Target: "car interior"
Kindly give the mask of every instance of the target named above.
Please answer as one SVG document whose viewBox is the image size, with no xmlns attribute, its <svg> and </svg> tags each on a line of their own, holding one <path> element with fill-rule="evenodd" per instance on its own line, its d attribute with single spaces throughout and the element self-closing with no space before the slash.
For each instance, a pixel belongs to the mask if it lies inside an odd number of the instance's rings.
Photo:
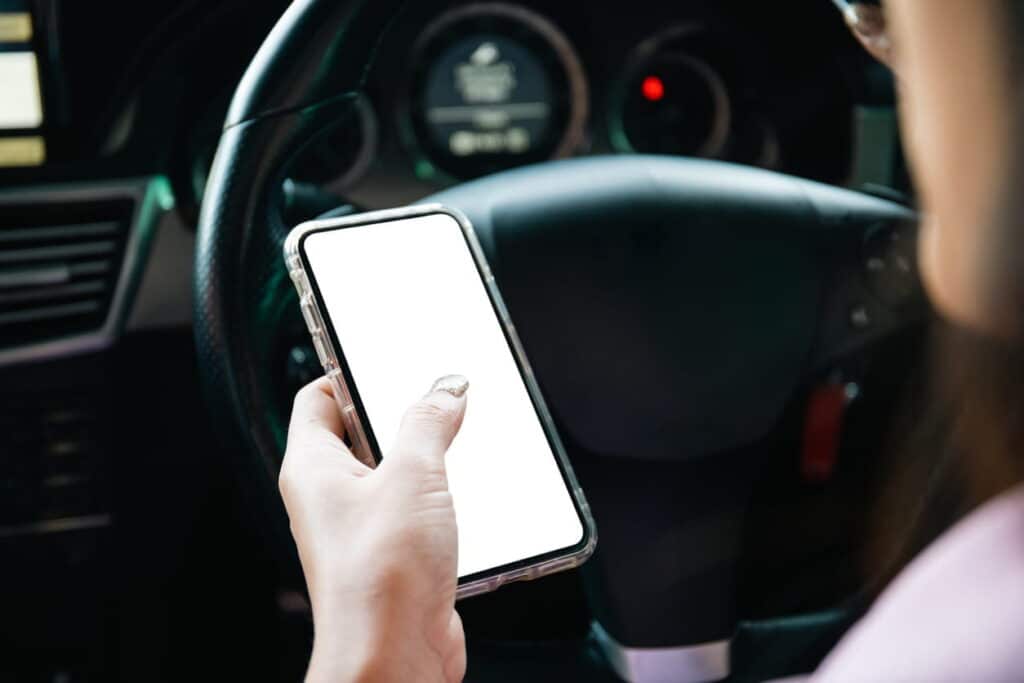
<svg viewBox="0 0 1024 683">
<path fill-rule="evenodd" d="M 301 680 L 314 635 L 304 584 L 276 481 L 295 390 L 323 373 L 280 254 L 288 229 L 306 220 L 425 202 L 455 207 L 471 218 L 598 525 L 597 553 L 583 567 L 459 602 L 467 636 L 469 681 L 763 681 L 810 672 L 861 613 L 875 590 L 863 561 L 871 539 L 871 507 L 891 469 L 885 453 L 904 427 L 901 410 L 917 396 L 929 310 L 916 275 L 914 198 L 900 149 L 893 77 L 861 50 L 828 0 L 756 3 L 739 0 L 584 2 L 577 0 L 169 0 L 129 1 L 0 0 L 0 631 L 0 680 L 18 681 Z"/>
</svg>

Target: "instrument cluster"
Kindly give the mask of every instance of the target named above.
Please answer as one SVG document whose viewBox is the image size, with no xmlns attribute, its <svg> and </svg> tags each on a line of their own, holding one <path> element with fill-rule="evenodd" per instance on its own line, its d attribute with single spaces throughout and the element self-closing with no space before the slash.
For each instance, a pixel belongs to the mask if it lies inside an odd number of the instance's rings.
<svg viewBox="0 0 1024 683">
<path fill-rule="evenodd" d="M 726 22 L 688 17 L 669 22 L 655 20 L 641 33 L 624 31 L 617 36 L 615 18 L 573 15 L 555 5 L 482 2 L 430 9 L 420 6 L 395 22 L 395 37 L 385 36 L 358 111 L 299 164 L 294 178 L 323 185 L 361 206 L 374 207 L 408 202 L 458 182 L 536 162 L 587 154 L 665 154 L 718 159 L 769 168 L 833 183 L 842 183 L 850 175 L 853 109 L 851 96 L 836 79 L 822 89 L 828 64 L 810 68 L 789 54 L 782 55 L 819 82 L 800 82 L 762 59 L 761 47 Z M 795 102 L 806 100 L 805 111 Z"/>
</svg>

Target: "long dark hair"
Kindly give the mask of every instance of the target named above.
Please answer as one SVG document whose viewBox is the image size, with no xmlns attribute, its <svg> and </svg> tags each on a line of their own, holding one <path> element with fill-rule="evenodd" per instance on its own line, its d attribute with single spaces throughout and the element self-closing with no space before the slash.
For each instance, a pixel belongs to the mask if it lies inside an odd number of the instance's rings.
<svg viewBox="0 0 1024 683">
<path fill-rule="evenodd" d="M 933 327 L 927 349 L 928 376 L 921 391 L 908 396 L 904 410 L 898 419 L 881 496 L 877 506 L 868 549 L 868 566 L 872 593 L 877 593 L 887 582 L 941 533 L 982 504 L 1024 481 L 1024 344 L 982 335 L 937 322 Z"/>
</svg>

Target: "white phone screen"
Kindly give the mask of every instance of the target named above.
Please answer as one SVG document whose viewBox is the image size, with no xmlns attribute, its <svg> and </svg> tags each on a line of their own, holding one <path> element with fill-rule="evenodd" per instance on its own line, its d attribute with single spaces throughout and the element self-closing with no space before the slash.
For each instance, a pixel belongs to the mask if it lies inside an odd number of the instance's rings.
<svg viewBox="0 0 1024 683">
<path fill-rule="evenodd" d="M 463 577 L 572 547 L 583 541 L 583 525 L 458 222 L 445 213 L 312 233 L 303 241 L 303 249 L 351 377 L 383 457 L 387 457 L 405 410 L 442 375 L 457 373 L 469 378 L 468 406 L 463 425 L 447 455 L 447 470 L 457 518 L 459 547 L 458 576 Z"/>
</svg>

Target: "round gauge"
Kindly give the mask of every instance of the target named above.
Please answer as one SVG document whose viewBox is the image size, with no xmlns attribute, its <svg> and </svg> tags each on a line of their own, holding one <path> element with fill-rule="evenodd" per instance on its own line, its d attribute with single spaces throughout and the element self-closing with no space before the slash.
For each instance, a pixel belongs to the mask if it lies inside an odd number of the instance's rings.
<svg viewBox="0 0 1024 683">
<path fill-rule="evenodd" d="M 728 92 L 720 76 L 702 60 L 692 56 L 671 41 L 659 41 L 642 47 L 631 61 L 621 82 L 616 105 L 616 116 L 612 130 L 613 144 L 622 151 L 712 157 L 720 155 L 729 138 L 731 111 Z"/>
<path fill-rule="evenodd" d="M 547 20 L 523 8 L 501 4 L 479 4 L 449 12 L 428 27 L 414 49 L 416 67 L 411 82 L 407 112 L 411 145 L 421 158 L 417 170 L 422 176 L 438 169 L 456 178 L 471 177 L 520 165 L 568 155 L 582 142 L 587 111 L 587 93 L 582 67 L 565 37 Z"/>
</svg>

